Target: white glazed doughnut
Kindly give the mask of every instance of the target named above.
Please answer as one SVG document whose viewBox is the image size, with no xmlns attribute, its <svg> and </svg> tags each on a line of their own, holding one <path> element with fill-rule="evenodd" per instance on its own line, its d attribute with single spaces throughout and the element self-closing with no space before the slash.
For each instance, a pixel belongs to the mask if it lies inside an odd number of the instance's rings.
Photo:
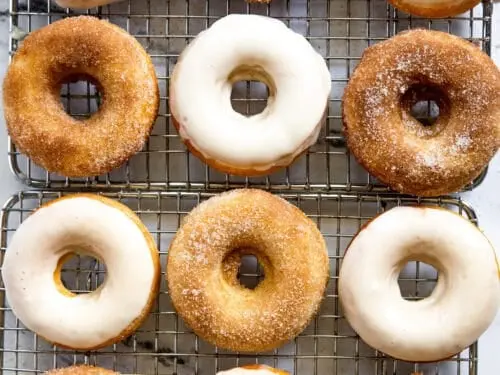
<svg viewBox="0 0 500 375">
<path fill-rule="evenodd" d="M 485 236 L 467 220 L 448 210 L 426 207 L 397 207 L 375 218 L 358 233 L 349 246 L 342 263 L 339 278 L 339 294 L 346 318 L 354 329 L 368 345 L 396 358 L 409 361 L 429 362 L 448 358 L 469 346 L 485 331 L 495 317 L 500 301 L 499 272 L 494 250 Z M 397 280 L 400 272 L 407 262 L 415 260 L 426 262 L 437 269 L 439 274 L 437 283 L 431 295 L 419 301 L 409 301 L 402 298 Z"/>
<path fill-rule="evenodd" d="M 325 62 L 304 37 L 287 28 L 283 22 L 268 17 L 253 15 L 229 15 L 217 21 L 208 29 L 198 35 L 195 39 L 182 53 L 175 67 L 170 84 L 170 110 L 179 133 L 192 152 L 213 167 L 228 173 L 243 175 L 262 175 L 289 164 L 316 141 L 325 116 L 331 85 L 330 74 Z M 230 100 L 233 83 L 243 80 L 260 80 L 269 87 L 269 99 L 264 111 L 253 116 L 247 117 L 233 110 Z"/>
<path fill-rule="evenodd" d="M 82 350 L 96 349 L 121 340 L 133 332 L 143 321 L 155 299 L 158 290 L 160 273 L 159 256 L 153 239 L 135 214 L 122 204 L 109 199 L 90 194 L 79 194 L 54 200 L 43 206 L 24 221 L 17 230 L 5 254 L 2 273 L 7 299 L 15 314 L 26 327 L 51 342 L 66 347 Z M 65 288 L 61 281 L 61 269 L 65 259 L 76 252 L 87 254 L 103 261 L 108 269 L 104 283 L 95 291 L 88 294 L 75 295 Z"/>
</svg>

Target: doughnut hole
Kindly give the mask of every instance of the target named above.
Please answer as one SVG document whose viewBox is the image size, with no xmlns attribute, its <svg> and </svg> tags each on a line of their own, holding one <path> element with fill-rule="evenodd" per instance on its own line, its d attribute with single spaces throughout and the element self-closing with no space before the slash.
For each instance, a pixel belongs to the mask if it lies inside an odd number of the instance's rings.
<svg viewBox="0 0 500 375">
<path fill-rule="evenodd" d="M 102 103 L 102 96 L 99 88 L 95 81 L 91 77 L 83 76 L 74 76 L 76 77 L 71 77 L 63 82 L 60 87 L 60 101 L 66 113 L 76 119 L 82 121 L 91 117 L 95 113 L 97 112 Z"/>
<path fill-rule="evenodd" d="M 80 254 L 76 252 L 71 252 L 63 256 L 59 261 L 54 274 L 54 280 L 59 290 L 62 294 L 69 295 L 87 294 L 96 291 L 104 284 L 106 272 L 105 264 L 93 256 Z"/>
<path fill-rule="evenodd" d="M 436 121 L 439 116 L 439 107 L 434 100 L 424 101 L 423 100 L 417 102 L 413 105 L 411 109 L 410 114 L 422 124 L 422 126 L 432 126 Z"/>
<path fill-rule="evenodd" d="M 224 280 L 234 287 L 242 288 L 253 290 L 265 279 L 265 270 L 266 266 L 262 263 L 267 263 L 260 254 L 254 251 L 246 249 L 242 250 L 238 249 L 229 253 L 225 258 L 222 264 Z"/>
<path fill-rule="evenodd" d="M 231 92 L 230 99 L 233 110 L 245 116 L 250 117 L 263 113 L 273 100 L 275 93 L 275 86 L 271 77 L 261 68 L 257 66 L 241 66 L 232 71 L 227 80 L 231 86 Z"/>
<path fill-rule="evenodd" d="M 432 265 L 428 263 L 420 261 L 407 261 L 399 272 L 398 283 L 401 295 L 405 299 L 409 301 L 416 301 L 430 296 L 435 289 L 438 277 L 438 270 Z"/>
<path fill-rule="evenodd" d="M 401 96 L 401 115 L 403 122 L 408 130 L 419 137 L 427 138 L 435 136 L 441 132 L 446 126 L 449 120 L 450 108 L 450 99 L 440 87 L 433 85 L 417 84 L 412 86 Z"/>
</svg>

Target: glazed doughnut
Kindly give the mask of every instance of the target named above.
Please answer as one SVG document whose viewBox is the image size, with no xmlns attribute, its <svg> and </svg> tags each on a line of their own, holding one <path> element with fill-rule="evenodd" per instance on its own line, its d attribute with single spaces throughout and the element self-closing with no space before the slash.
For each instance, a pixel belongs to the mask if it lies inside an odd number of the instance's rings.
<svg viewBox="0 0 500 375">
<path fill-rule="evenodd" d="M 265 365 L 260 365 L 257 364 L 253 365 L 249 365 L 243 366 L 229 370 L 225 371 L 221 371 L 216 374 L 218 375 L 291 375 L 286 371 L 282 370 L 273 368 Z"/>
<path fill-rule="evenodd" d="M 281 198 L 260 190 L 242 189 L 221 194 L 203 202 L 188 215 L 176 235 L 168 251 L 167 277 L 169 292 L 177 312 L 198 336 L 219 347 L 235 351 L 250 352 L 266 351 L 277 347 L 296 336 L 304 329 L 318 309 L 329 277 L 329 262 L 325 242 L 315 224 L 296 207 Z M 231 265 L 243 254 L 253 254 L 264 269 L 265 277 L 253 290 L 243 287 L 237 280 L 237 271 Z"/>
<path fill-rule="evenodd" d="M 9 134 L 19 150 L 27 155 L 35 162 L 49 171 L 68 176 L 88 176 L 102 174 L 120 165 L 143 147 L 156 118 L 159 102 L 159 92 L 153 65 L 147 53 L 135 39 L 119 27 L 93 17 L 81 16 L 57 21 L 30 34 L 16 53 L 8 69 L 3 86 L 4 111 Z M 88 119 L 81 121 L 68 115 L 61 104 L 59 94 L 62 83 L 86 78 L 95 84 L 101 93 L 102 103 L 99 109 Z"/>
<path fill-rule="evenodd" d="M 135 331 L 145 318 L 158 293 L 160 272 L 159 255 L 153 239 L 138 217 L 124 205 L 110 199 L 90 194 L 76 194 L 54 200 L 44 205 L 25 220 L 16 231 L 5 254 L 2 270 L 2 275 L 7 299 L 14 313 L 25 326 L 48 341 L 60 346 L 80 350 L 97 349 L 120 341 Z M 65 261 L 76 253 L 90 255 L 103 262 L 107 268 L 106 280 L 98 289 L 88 294 L 77 295 L 66 289 L 61 280 L 61 270 Z"/>
<path fill-rule="evenodd" d="M 344 129 L 348 146 L 359 162 L 376 178 L 399 192 L 425 196 L 433 196 L 456 192 L 479 175 L 496 152 L 500 144 L 500 72 L 492 60 L 475 46 L 467 41 L 443 32 L 424 30 L 413 30 L 401 34 L 368 48 L 364 53 L 345 90 L 343 100 Z M 410 114 L 411 106 L 420 100 L 434 100 L 440 106 L 440 115 L 432 126 L 424 126 Z"/>
<path fill-rule="evenodd" d="M 428 18 L 449 17 L 460 14 L 472 8 L 481 2 L 478 0 L 388 0 L 393 6 L 405 12 L 415 15 Z"/>
<path fill-rule="evenodd" d="M 339 274 L 339 296 L 345 316 L 352 327 L 368 345 L 389 355 L 405 361 L 430 362 L 448 358 L 460 352 L 477 340 L 492 322 L 497 312 L 500 300 L 499 269 L 494 249 L 482 232 L 464 218 L 448 210 L 430 207 L 397 207 L 379 215 L 358 232 L 346 251 Z M 438 281 L 430 296 L 418 301 L 409 301 L 402 298 L 397 279 L 406 262 L 419 260 L 428 263 L 438 270 Z"/>
<path fill-rule="evenodd" d="M 84 365 L 76 365 L 69 367 L 60 369 L 56 369 L 49 371 L 44 374 L 48 375 L 118 375 L 120 373 L 109 370 L 103 368 Z"/>
<path fill-rule="evenodd" d="M 174 69 L 170 83 L 170 110 L 174 124 L 190 151 L 211 166 L 224 172 L 239 175 L 263 175 L 288 165 L 316 141 L 325 117 L 331 84 L 329 71 L 324 60 L 302 36 L 289 29 L 280 21 L 268 17 L 253 15 L 229 15 L 217 21 L 208 29 L 198 35 L 195 39 L 182 53 Z M 244 80 L 257 80 L 265 83 L 270 90 L 267 106 L 262 113 L 247 117 L 233 110 L 230 99 L 233 83 Z"/>
</svg>

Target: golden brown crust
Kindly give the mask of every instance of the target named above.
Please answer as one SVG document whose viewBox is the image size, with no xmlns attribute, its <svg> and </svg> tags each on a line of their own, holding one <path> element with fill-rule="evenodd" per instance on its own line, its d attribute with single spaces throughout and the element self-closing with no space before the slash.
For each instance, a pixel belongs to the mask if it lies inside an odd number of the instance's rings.
<svg viewBox="0 0 500 375">
<path fill-rule="evenodd" d="M 87 16 L 81 16 L 63 19 L 31 33 L 25 40 L 14 56 L 3 83 L 3 94 L 4 110 L 8 132 L 21 152 L 25 153 L 35 162 L 48 170 L 67 176 L 88 176 L 102 174 L 120 165 L 143 147 L 156 118 L 159 105 L 159 92 L 154 67 L 148 54 L 136 40 L 122 29 L 106 21 Z M 58 96 L 61 83 L 87 77 L 98 86 L 103 100 L 99 110 L 88 119 L 80 121 L 66 114 Z"/>
<path fill-rule="evenodd" d="M 109 370 L 103 368 L 84 365 L 77 365 L 69 367 L 60 369 L 49 370 L 44 374 L 48 375 L 118 375 L 120 373 Z"/>
<path fill-rule="evenodd" d="M 278 375 L 290 375 L 288 372 L 283 370 L 274 368 L 269 366 L 263 365 L 256 364 L 252 365 L 246 365 L 241 367 L 245 369 L 256 370 L 265 370 L 269 371 Z"/>
<path fill-rule="evenodd" d="M 280 198 L 260 190 L 244 189 L 221 194 L 202 203 L 187 216 L 172 242 L 168 253 L 167 276 L 169 292 L 177 312 L 198 335 L 219 347 L 235 351 L 256 352 L 270 350 L 279 346 L 299 334 L 307 325 L 319 308 L 329 276 L 329 262 L 325 242 L 315 224 L 296 207 Z M 265 278 L 252 290 L 236 285 L 236 259 L 242 252 L 255 254 L 260 260 L 265 269 Z M 236 252 L 236 257 L 230 258 Z"/>
<path fill-rule="evenodd" d="M 46 203 L 38 209 L 42 209 L 62 200 L 83 197 L 96 200 L 113 208 L 117 209 L 129 218 L 141 231 L 147 241 L 154 267 L 155 272 L 152 286 L 147 303 L 139 316 L 117 336 L 97 346 L 88 348 L 78 348 L 60 344 L 52 341 L 53 344 L 63 348 L 78 350 L 96 350 L 113 344 L 123 340 L 135 332 L 144 321 L 149 313 L 158 294 L 160 285 L 161 266 L 157 247 L 155 242 L 148 230 L 137 215 L 131 209 L 119 202 L 109 198 L 95 194 L 85 193 L 78 193 L 64 196 Z M 54 276 L 54 281 L 58 290 L 67 297 L 74 297 L 75 295 L 64 286 L 61 280 L 60 274 L 61 268 L 67 258 L 63 257 L 58 263 Z M 46 341 L 51 342 L 48 338 L 43 337 Z M 73 254 L 67 254 L 67 257 L 71 257 Z"/>
<path fill-rule="evenodd" d="M 500 72 L 490 58 L 471 43 L 443 32 L 423 30 L 412 30 L 398 35 L 365 50 L 361 61 L 355 70 L 345 90 L 342 106 L 346 140 L 350 150 L 364 167 L 379 180 L 400 192 L 424 196 L 433 196 L 455 192 L 478 176 L 496 152 L 500 144 Z M 444 106 L 436 123 L 430 127 L 424 127 L 410 115 L 405 95 L 408 90 L 420 86 L 428 88 L 430 92 L 442 92 L 449 105 Z"/>
<path fill-rule="evenodd" d="M 481 2 L 478 0 L 388 0 L 393 6 L 405 12 L 410 14 L 428 18 L 451 17 L 462 13 L 472 8 Z"/>
</svg>

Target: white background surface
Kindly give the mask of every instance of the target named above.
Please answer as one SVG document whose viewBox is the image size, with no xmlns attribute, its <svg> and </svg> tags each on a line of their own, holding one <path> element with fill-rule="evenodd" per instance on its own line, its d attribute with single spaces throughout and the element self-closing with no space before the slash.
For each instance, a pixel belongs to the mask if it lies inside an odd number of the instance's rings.
<svg viewBox="0 0 500 375">
<path fill-rule="evenodd" d="M 490 165 L 488 176 L 480 187 L 471 192 L 462 194 L 463 198 L 473 206 L 479 218 L 480 226 L 495 246 L 500 256 L 500 154 L 498 154 Z M 479 342 L 479 375 L 500 375 L 500 313 L 490 328 L 481 338 Z M 5 202 L 9 196 L 18 191 L 27 188 L 16 181 L 8 166 L 6 153 L 7 139 L 3 124 L 0 131 L 0 202 Z M 8 7 L 8 0 L 0 0 L 0 57 L 0 76 L 3 80 L 8 60 L 8 18 L 6 14 Z M 492 53 L 497 65 L 500 64 L 500 3 L 496 2 L 494 11 L 493 24 Z M 3 113 L 0 113 L 0 117 L 3 123 Z"/>
</svg>

